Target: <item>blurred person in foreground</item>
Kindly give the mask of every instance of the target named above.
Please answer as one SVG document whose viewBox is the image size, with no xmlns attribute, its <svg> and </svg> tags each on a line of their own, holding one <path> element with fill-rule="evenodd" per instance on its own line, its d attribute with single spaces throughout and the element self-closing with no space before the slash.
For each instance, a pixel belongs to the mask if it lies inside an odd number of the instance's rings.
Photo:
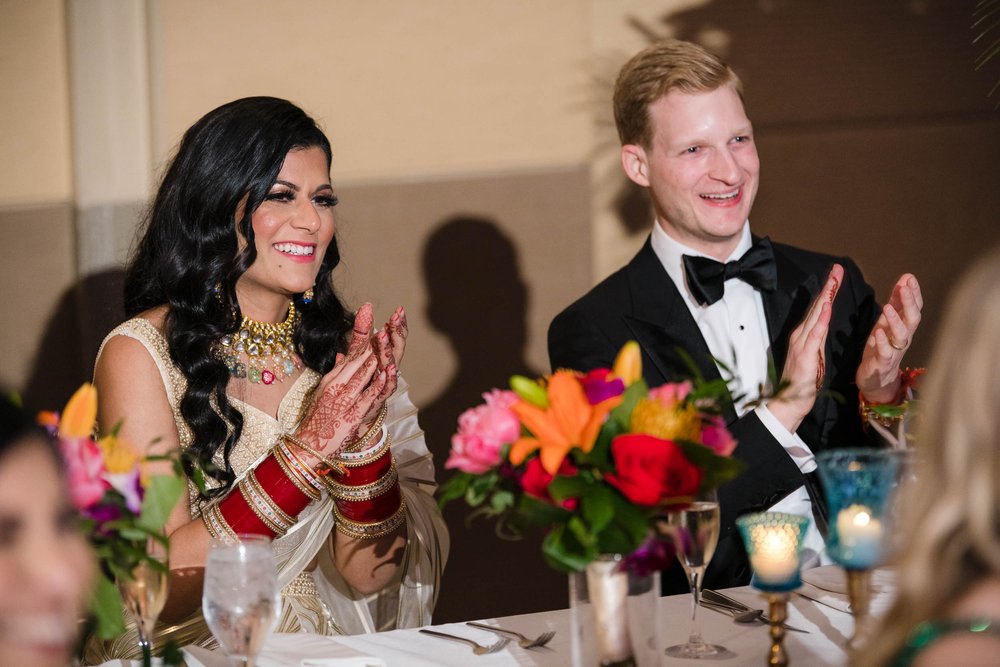
<svg viewBox="0 0 1000 667">
<path fill-rule="evenodd" d="M 929 365 L 928 379 L 921 392 L 916 432 L 914 474 L 900 492 L 896 600 L 852 659 L 857 667 L 1000 666 L 1000 343 L 1000 250 L 995 250 L 969 270 L 952 296 Z"/>
<path fill-rule="evenodd" d="M 100 395 L 98 421 L 104 432 L 121 422 L 120 436 L 153 454 L 181 447 L 196 458 L 188 476 L 204 472 L 207 490 L 190 483 L 189 502 L 180 502 L 168 520 L 170 593 L 153 641 L 214 645 L 200 609 L 204 568 L 212 539 L 228 540 L 245 533 L 271 537 L 283 599 L 275 630 L 329 635 L 354 634 L 429 624 L 448 548 L 448 534 L 434 500 L 434 468 L 399 368 L 408 331 L 402 307 L 377 329 L 370 304 L 350 313 L 333 290 L 332 273 L 340 258 L 336 242 L 330 142 L 311 117 L 288 100 L 255 96 L 230 102 L 208 113 L 187 130 L 160 185 L 126 274 L 125 309 L 130 319 L 109 334 L 98 355 L 94 380 Z M 130 634 L 104 646 L 92 641 L 85 656 L 90 662 L 135 655 L 134 627 Z M 357 267 L 356 272 L 392 270 L 388 265 Z"/>
<path fill-rule="evenodd" d="M 899 277 L 883 307 L 853 261 L 782 244 L 752 234 L 749 219 L 759 183 L 760 167 L 753 127 L 744 107 L 742 85 L 735 72 L 717 56 L 690 42 L 666 39 L 638 53 L 623 66 L 616 82 L 613 103 L 625 175 L 649 194 L 655 218 L 650 237 L 632 261 L 561 312 L 550 325 L 548 341 L 551 366 L 582 371 L 611 366 L 616 352 L 631 338 L 641 345 L 643 374 L 650 387 L 691 376 L 682 349 L 707 380 L 728 379 L 734 396 L 743 396 L 723 415 L 738 444 L 733 455 L 747 466 L 744 474 L 719 488 L 721 531 L 718 547 L 705 575 L 705 587 L 720 588 L 748 584 L 751 572 L 734 520 L 741 514 L 769 509 L 814 517 L 804 541 L 807 566 L 821 564 L 827 508 L 817 480 L 815 454 L 830 448 L 860 445 L 870 439 L 858 410 L 867 416 L 875 405 L 899 404 L 907 394 L 907 377 L 899 367 L 919 324 L 923 303 L 917 279 L 909 273 Z M 778 397 L 756 406 L 750 399 L 776 388 L 768 371 L 773 366 L 787 387 Z M 664 578 L 664 591 L 677 593 L 688 588 L 679 566 Z"/>
<path fill-rule="evenodd" d="M 57 447 L 46 433 L 4 396 L 0 398 L 0 666 L 63 667 L 70 664 L 96 569 L 93 555 L 78 524 L 78 515 L 70 500 Z"/>
</svg>

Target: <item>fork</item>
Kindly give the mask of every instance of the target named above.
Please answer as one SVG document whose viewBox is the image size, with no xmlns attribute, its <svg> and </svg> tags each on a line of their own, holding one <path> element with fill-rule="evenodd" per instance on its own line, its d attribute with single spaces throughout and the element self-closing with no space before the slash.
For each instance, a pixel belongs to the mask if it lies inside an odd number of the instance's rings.
<svg viewBox="0 0 1000 667">
<path fill-rule="evenodd" d="M 525 649 L 541 647 L 547 644 L 555 635 L 555 631 L 547 631 L 535 638 L 531 639 L 518 632 L 475 622 L 467 622 L 466 625 L 500 634 L 508 635 L 517 638 L 517 642 L 520 647 Z"/>
<path fill-rule="evenodd" d="M 420 629 L 419 632 L 441 638 L 464 643 L 473 647 L 473 652 L 477 655 L 491 654 L 499 651 L 506 647 L 510 640 L 508 639 L 500 639 L 496 642 L 488 646 L 484 646 L 470 639 L 427 629 Z"/>
</svg>

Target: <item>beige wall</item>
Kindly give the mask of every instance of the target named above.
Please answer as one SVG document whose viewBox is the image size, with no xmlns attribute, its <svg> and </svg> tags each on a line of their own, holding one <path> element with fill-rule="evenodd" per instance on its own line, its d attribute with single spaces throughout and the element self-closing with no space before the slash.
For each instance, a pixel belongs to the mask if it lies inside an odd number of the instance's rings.
<svg viewBox="0 0 1000 667">
<path fill-rule="evenodd" d="M 943 303 L 964 257 L 1000 240 L 996 225 L 1000 117 L 985 96 L 1000 67 L 975 74 L 969 28 L 972 0 L 843 0 L 837 3 L 686 0 L 429 0 L 423 1 L 271 0 L 0 0 L 0 291 L 16 321 L 0 329 L 0 384 L 27 389 L 30 398 L 54 406 L 88 373 L 96 341 L 119 316 L 114 267 L 124 254 L 149 189 L 184 129 L 207 110 L 239 96 L 266 94 L 290 98 L 320 119 L 335 147 L 333 178 L 342 200 L 338 213 L 345 260 L 337 278 L 350 304 L 372 299 L 384 316 L 399 302 L 410 310 L 412 339 L 404 369 L 440 460 L 457 413 L 514 369 L 546 370 L 546 324 L 560 308 L 629 258 L 649 230 L 649 205 L 621 176 L 609 102 L 614 74 L 627 57 L 658 35 L 697 39 L 723 51 L 743 77 L 763 163 L 761 191 L 753 215 L 754 230 L 781 240 L 855 256 L 882 297 L 897 274 L 914 269 L 924 283 L 928 314 L 911 356 L 924 360 Z M 536 549 L 494 543 L 484 534 L 462 532 L 441 609 L 450 618 L 487 614 L 471 600 L 493 600 L 508 613 L 564 604 L 563 582 L 546 576 Z M 503 572 L 516 562 L 526 583 L 518 590 L 514 577 L 477 578 L 485 566 Z M 445 289 L 455 284 L 476 286 L 464 292 Z"/>
<path fill-rule="evenodd" d="M 21 389 L 32 369 L 34 354 L 47 322 L 63 291 L 71 284 L 76 274 L 71 204 L 73 188 L 72 182 L 67 54 L 62 0 L 0 0 L 0 187 L 0 293 L 8 316 L 0 331 L 0 386 Z"/>
</svg>

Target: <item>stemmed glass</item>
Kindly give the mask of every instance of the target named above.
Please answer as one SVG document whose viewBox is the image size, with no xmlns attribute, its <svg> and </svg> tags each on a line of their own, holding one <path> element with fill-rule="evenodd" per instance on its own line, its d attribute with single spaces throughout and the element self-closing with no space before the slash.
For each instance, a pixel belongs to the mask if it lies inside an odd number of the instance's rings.
<svg viewBox="0 0 1000 667">
<path fill-rule="evenodd" d="M 167 550 L 164 544 L 154 539 L 150 539 L 147 544 L 146 551 L 148 558 L 141 561 L 130 570 L 131 578 L 119 577 L 116 582 L 127 610 L 135 623 L 144 667 L 151 663 L 152 646 L 151 639 L 156 621 L 166 601 L 168 590 Z"/>
<path fill-rule="evenodd" d="M 700 493 L 692 503 L 681 509 L 670 513 L 668 517 L 669 530 L 672 534 L 677 556 L 688 577 L 692 593 L 692 610 L 690 634 L 687 643 L 667 647 L 666 654 L 673 657 L 698 659 L 717 655 L 726 651 L 724 647 L 707 643 L 703 640 L 697 618 L 704 572 L 716 549 L 720 532 L 720 510 L 715 490 Z"/>
<path fill-rule="evenodd" d="M 270 540 L 262 536 L 242 536 L 238 542 L 213 542 L 205 567 L 202 607 L 207 625 L 227 655 L 242 661 L 243 667 L 251 667 L 267 635 L 272 628 L 281 604 L 276 572 Z"/>
</svg>

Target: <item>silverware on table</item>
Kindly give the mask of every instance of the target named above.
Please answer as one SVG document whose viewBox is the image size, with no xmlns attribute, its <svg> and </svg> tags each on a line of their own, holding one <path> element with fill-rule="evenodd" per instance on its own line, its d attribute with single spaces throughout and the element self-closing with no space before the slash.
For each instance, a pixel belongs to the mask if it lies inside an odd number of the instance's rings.
<svg viewBox="0 0 1000 667">
<path fill-rule="evenodd" d="M 699 604 L 705 608 L 730 615 L 737 623 L 750 623 L 762 620 L 763 613 L 763 609 L 753 609 L 741 611 L 732 607 L 719 605 L 702 599 Z"/>
<path fill-rule="evenodd" d="M 710 589 L 702 589 L 702 596 L 703 600 L 716 606 L 730 609 L 736 612 L 755 612 L 760 611 L 759 619 L 766 623 L 770 623 L 769 617 L 761 610 L 751 607 L 740 601 L 718 592 Z M 792 626 L 783 622 L 782 627 L 786 630 L 804 633 L 808 633 L 809 631 Z"/>
<path fill-rule="evenodd" d="M 418 632 L 445 639 L 460 642 L 471 646 L 475 655 L 480 655 L 494 653 L 504 649 L 510 640 L 508 639 L 500 639 L 496 642 L 488 646 L 484 646 L 470 639 L 437 631 L 421 628 Z"/>
<path fill-rule="evenodd" d="M 809 601 L 843 613 L 851 614 L 850 607 L 850 603 L 846 601 L 847 608 L 842 608 L 824 601 L 818 598 L 796 591 L 795 594 L 799 597 Z"/>
<path fill-rule="evenodd" d="M 544 632 L 534 639 L 529 638 L 518 632 L 471 621 L 465 624 L 473 627 L 489 631 L 503 635 L 508 635 L 516 638 L 519 646 L 526 649 L 541 647 L 547 644 L 555 635 L 555 631 L 548 631 Z"/>
</svg>

